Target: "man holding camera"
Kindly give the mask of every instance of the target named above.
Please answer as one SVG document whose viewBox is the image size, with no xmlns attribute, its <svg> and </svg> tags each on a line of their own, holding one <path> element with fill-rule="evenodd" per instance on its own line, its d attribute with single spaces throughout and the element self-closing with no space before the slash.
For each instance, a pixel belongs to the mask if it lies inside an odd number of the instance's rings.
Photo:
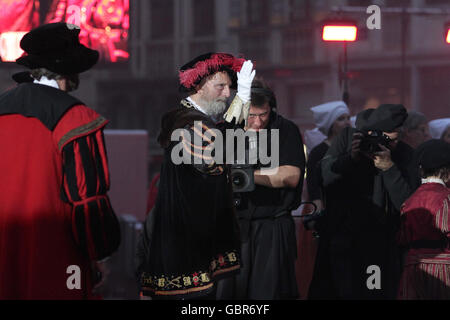
<svg viewBox="0 0 450 320">
<path fill-rule="evenodd" d="M 263 81 L 253 80 L 251 92 L 251 102 L 247 124 L 243 129 L 248 132 L 253 130 L 258 136 L 258 149 L 261 148 L 261 131 L 267 128 L 267 140 L 268 150 L 275 150 L 271 136 L 277 129 L 279 136 L 278 146 L 279 150 L 279 166 L 266 169 L 259 163 L 254 172 L 255 191 L 240 194 L 240 203 L 237 207 L 241 236 L 241 256 L 242 262 L 241 271 L 236 277 L 219 282 L 218 293 L 218 299 L 253 299 L 257 300 L 294 299 L 298 296 L 298 292 L 295 275 L 296 243 L 295 226 L 291 212 L 300 205 L 305 167 L 305 159 L 302 140 L 298 127 L 292 122 L 279 115 L 276 110 L 276 100 L 273 92 Z"/>
<path fill-rule="evenodd" d="M 334 141 L 322 162 L 322 172 L 325 190 L 325 198 L 328 210 L 327 229 L 331 236 L 330 255 L 334 282 L 339 298 L 346 299 L 395 299 L 400 272 L 400 252 L 395 243 L 395 237 L 399 224 L 399 213 L 401 205 L 414 192 L 415 180 L 411 162 L 412 151 L 397 139 L 401 127 L 407 116 L 406 109 L 401 105 L 384 104 L 375 109 L 365 110 L 358 115 L 356 122 L 356 129 L 346 127 Z"/>
</svg>

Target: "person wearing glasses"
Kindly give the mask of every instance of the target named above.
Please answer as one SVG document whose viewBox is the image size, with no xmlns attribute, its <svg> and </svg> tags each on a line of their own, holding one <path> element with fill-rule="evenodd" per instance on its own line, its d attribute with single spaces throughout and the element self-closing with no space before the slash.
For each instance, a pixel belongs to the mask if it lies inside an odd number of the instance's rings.
<svg viewBox="0 0 450 320">
<path fill-rule="evenodd" d="M 252 82 L 251 95 L 251 100 L 247 123 L 244 127 L 244 131 L 255 131 L 259 137 L 262 130 L 267 129 L 267 144 L 272 143 L 271 134 L 277 129 L 279 134 L 278 148 L 279 154 L 279 162 L 278 167 L 267 169 L 258 162 L 254 173 L 255 191 L 241 193 L 241 202 L 236 208 L 240 227 L 241 245 L 241 272 L 232 278 L 219 281 L 217 299 L 249 299 L 261 300 L 294 299 L 298 297 L 298 291 L 295 272 L 296 248 L 295 224 L 291 212 L 300 205 L 305 169 L 305 158 L 302 137 L 297 126 L 277 113 L 275 93 L 262 81 L 257 79 Z M 275 150 L 272 145 L 268 150 Z M 259 138 L 258 153 L 261 142 Z"/>
</svg>

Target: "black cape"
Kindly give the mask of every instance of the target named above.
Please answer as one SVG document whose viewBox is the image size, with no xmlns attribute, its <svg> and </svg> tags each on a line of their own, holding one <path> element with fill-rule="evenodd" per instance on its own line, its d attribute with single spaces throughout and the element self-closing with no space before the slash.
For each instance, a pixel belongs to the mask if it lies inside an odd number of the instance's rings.
<svg viewBox="0 0 450 320">
<path fill-rule="evenodd" d="M 171 157 L 172 150 L 179 142 L 170 141 L 171 133 L 176 129 L 184 128 L 191 133 L 195 121 L 201 121 L 210 128 L 216 128 L 209 118 L 194 108 L 184 99 L 183 106 L 166 114 L 163 118 L 159 141 L 165 147 L 158 194 L 155 206 L 147 218 L 146 225 L 138 250 L 138 270 L 143 294 L 159 298 L 195 298 L 211 294 L 215 289 L 214 285 L 216 280 L 238 271 L 240 267 L 239 248 L 239 232 L 232 203 L 231 188 L 228 178 L 228 169 L 224 166 L 215 166 L 220 172 L 214 170 L 207 165 L 174 164 Z"/>
</svg>

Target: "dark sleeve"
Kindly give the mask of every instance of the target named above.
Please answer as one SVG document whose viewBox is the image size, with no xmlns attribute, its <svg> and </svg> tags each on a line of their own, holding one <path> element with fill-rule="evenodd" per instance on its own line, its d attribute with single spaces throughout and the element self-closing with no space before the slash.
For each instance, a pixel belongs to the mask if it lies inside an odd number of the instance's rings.
<svg viewBox="0 0 450 320">
<path fill-rule="evenodd" d="M 388 192 L 390 198 L 396 209 L 399 211 L 403 203 L 410 197 L 413 192 L 413 189 L 408 181 L 408 179 L 404 177 L 400 169 L 399 169 L 395 163 L 391 168 L 383 172 L 382 170 L 383 182 Z"/>
<path fill-rule="evenodd" d="M 351 128 L 344 128 L 336 138 L 334 138 L 328 151 L 321 162 L 322 175 L 324 186 L 327 186 L 339 180 L 346 175 L 351 174 L 356 165 L 356 164 L 351 157 L 351 148 L 352 136 L 355 129 Z"/>
<path fill-rule="evenodd" d="M 109 174 L 104 139 L 102 130 L 98 130 L 88 135 L 80 137 L 66 144 L 62 149 L 63 163 L 63 171 L 62 198 L 73 205 L 72 218 L 72 230 L 76 242 L 89 256 L 92 260 L 101 260 L 116 251 L 120 243 L 120 227 L 116 216 L 112 208 L 107 193 L 109 186 Z"/>
<path fill-rule="evenodd" d="M 307 173 L 306 177 L 307 183 L 307 188 L 310 201 L 314 200 L 321 199 L 322 176 L 320 162 L 325 154 L 327 149 L 326 144 L 320 144 L 311 150 L 307 163 Z"/>
<path fill-rule="evenodd" d="M 279 152 L 280 159 L 279 160 L 279 166 L 289 165 L 299 167 L 301 171 L 303 175 L 305 171 L 305 163 L 306 163 L 304 151 L 303 142 L 300 132 L 297 126 L 293 123 L 289 121 L 285 120 L 279 132 L 280 147 Z"/>
</svg>

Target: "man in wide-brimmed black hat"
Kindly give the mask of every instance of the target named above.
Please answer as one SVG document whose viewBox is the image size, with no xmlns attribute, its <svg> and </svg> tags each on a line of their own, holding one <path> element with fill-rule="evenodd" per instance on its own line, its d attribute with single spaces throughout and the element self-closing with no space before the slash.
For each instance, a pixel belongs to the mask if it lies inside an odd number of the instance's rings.
<svg viewBox="0 0 450 320">
<path fill-rule="evenodd" d="M 79 27 L 64 23 L 42 25 L 26 34 L 20 44 L 25 53 L 16 62 L 30 70 L 15 75 L 18 86 L 0 96 L 0 148 L 2 152 L 0 159 L 0 235 L 0 299 L 87 299 L 97 297 L 93 291 L 101 282 L 100 271 L 104 259 L 117 249 L 120 241 L 120 229 L 106 193 L 109 187 L 109 174 L 103 135 L 103 130 L 108 121 L 67 92 L 74 90 L 78 87 L 78 74 L 92 68 L 98 60 L 98 53 L 82 45 L 78 39 Z"/>
<path fill-rule="evenodd" d="M 227 106 L 226 102 L 231 93 L 230 89 L 237 86 L 237 94 L 224 116 L 226 121 L 240 123 L 247 120 L 252 80 L 255 74 L 251 61 L 246 61 L 227 53 L 207 53 L 197 57 L 180 68 L 180 91 L 188 95 L 181 101 L 179 107 L 166 113 L 163 117 L 161 130 L 158 140 L 164 149 L 164 161 L 162 166 L 158 196 L 154 209 L 149 213 L 140 243 L 138 268 L 143 296 L 151 296 L 157 299 L 181 299 L 204 298 L 213 299 L 217 280 L 235 273 L 240 268 L 239 247 L 239 232 L 233 206 L 228 166 L 211 159 L 208 155 L 212 145 L 210 131 L 217 129 Z M 181 151 L 188 162 L 179 163 L 173 158 L 179 156 Z"/>
<path fill-rule="evenodd" d="M 325 201 L 327 205 L 327 223 L 326 230 L 330 243 L 330 260 L 337 299 L 395 299 L 400 273 L 400 253 L 395 241 L 395 237 L 399 222 L 399 212 L 402 204 L 418 186 L 417 179 L 411 160 L 413 150 L 397 139 L 401 128 L 407 116 L 407 111 L 402 105 L 384 104 L 375 109 L 365 110 L 358 114 L 355 128 L 346 128 L 336 137 L 322 162 L 322 173 L 325 191 Z"/>
</svg>

